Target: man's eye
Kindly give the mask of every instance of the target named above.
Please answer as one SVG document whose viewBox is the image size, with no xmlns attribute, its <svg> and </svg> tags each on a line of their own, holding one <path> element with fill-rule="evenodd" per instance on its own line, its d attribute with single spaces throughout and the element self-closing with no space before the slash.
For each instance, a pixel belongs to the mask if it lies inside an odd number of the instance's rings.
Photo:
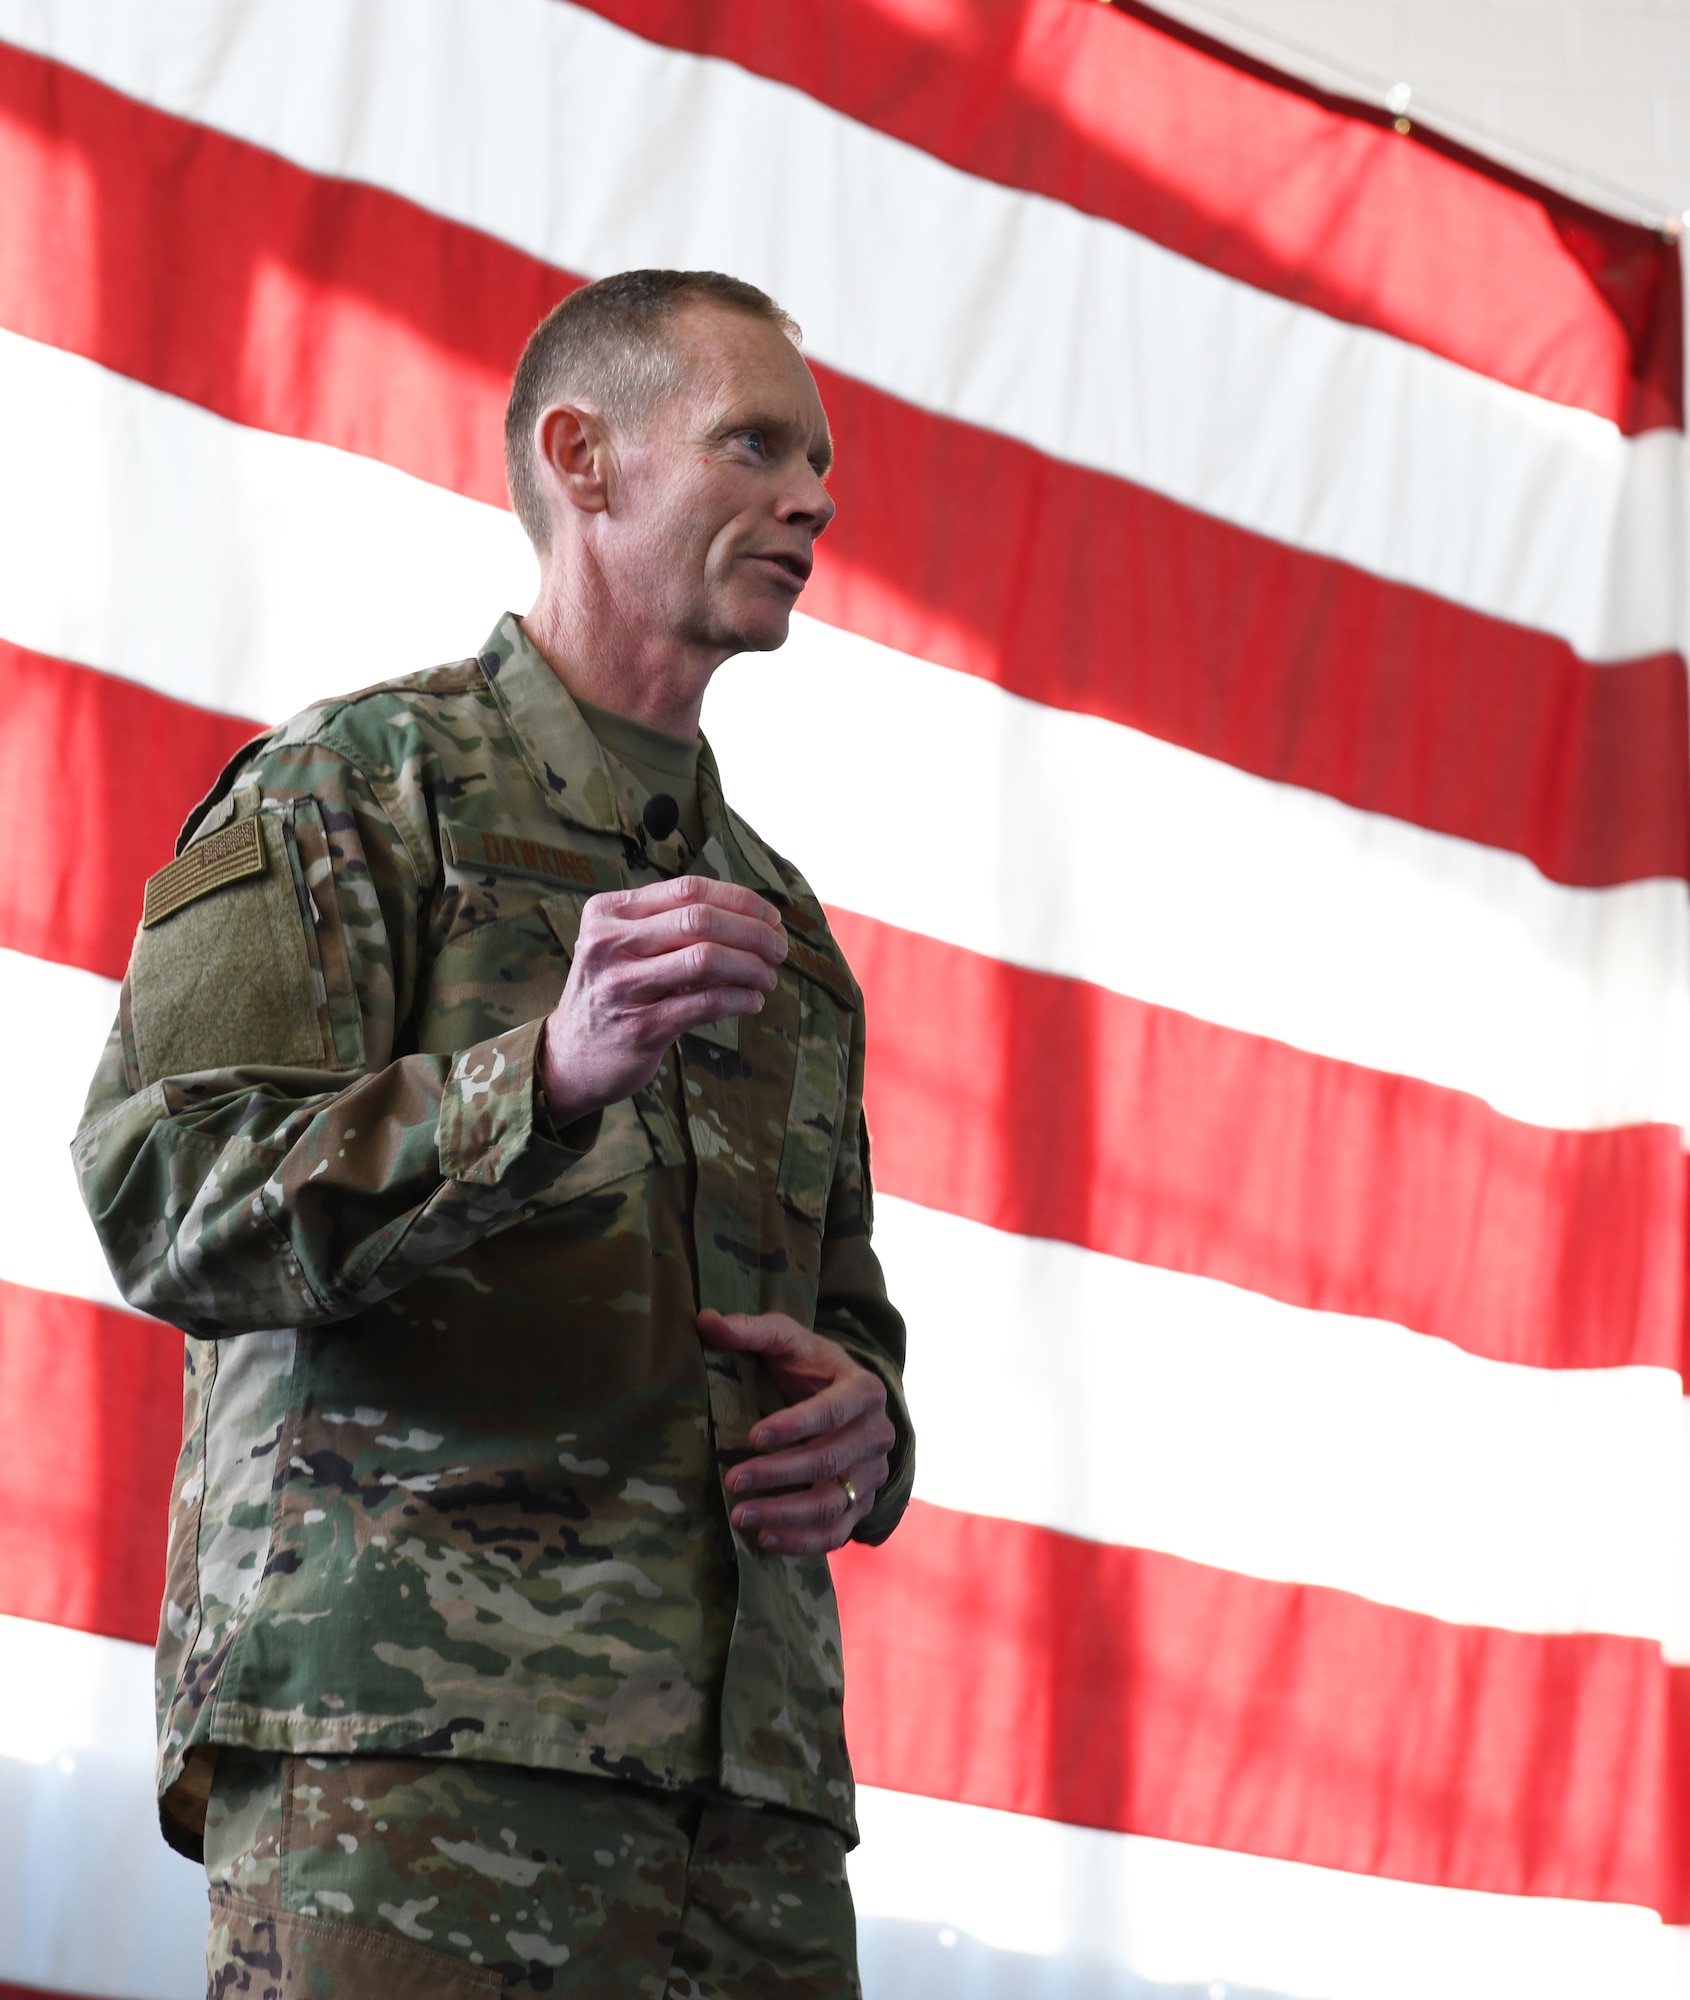
<svg viewBox="0 0 1690 2000">
<path fill-rule="evenodd" d="M 759 431 L 749 431 L 742 434 L 744 440 L 750 449 L 760 455 L 764 452 L 764 434 Z"/>
</svg>

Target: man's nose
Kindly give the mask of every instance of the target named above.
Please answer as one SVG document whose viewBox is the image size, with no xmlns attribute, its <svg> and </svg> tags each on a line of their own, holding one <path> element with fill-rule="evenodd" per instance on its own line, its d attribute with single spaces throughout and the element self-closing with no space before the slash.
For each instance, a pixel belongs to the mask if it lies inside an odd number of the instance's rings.
<svg viewBox="0 0 1690 2000">
<path fill-rule="evenodd" d="M 777 517 L 784 523 L 809 527 L 814 535 L 819 535 L 827 526 L 836 512 L 836 504 L 814 468 L 806 465 L 802 474 L 792 483 L 777 510 Z"/>
</svg>

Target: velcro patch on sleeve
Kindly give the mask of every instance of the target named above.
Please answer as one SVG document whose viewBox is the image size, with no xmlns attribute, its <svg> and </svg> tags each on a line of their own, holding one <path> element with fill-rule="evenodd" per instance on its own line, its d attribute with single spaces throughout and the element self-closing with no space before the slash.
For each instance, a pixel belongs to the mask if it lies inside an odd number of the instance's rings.
<svg viewBox="0 0 1690 2000">
<path fill-rule="evenodd" d="M 129 967 L 130 1017 L 138 1072 L 144 1086 L 171 1077 L 248 1065 L 294 1066 L 322 1071 L 337 1060 L 325 1027 L 322 992 L 289 853 L 290 831 L 281 816 L 267 813 L 235 823 L 204 840 L 190 855 L 237 832 L 255 842 L 262 862 L 255 868 L 248 863 L 221 878 L 222 893 L 212 898 L 199 887 L 179 904 L 170 921 L 142 926 Z"/>
<path fill-rule="evenodd" d="M 477 828 L 443 818 L 440 823 L 443 843 L 449 862 L 465 871 L 516 873 L 571 887 L 610 891 L 624 886 L 621 869 L 610 858 L 492 829 Z"/>
<path fill-rule="evenodd" d="M 265 872 L 266 856 L 257 818 L 247 818 L 224 827 L 193 846 L 148 879 L 145 883 L 142 928 L 151 927 L 199 898 L 234 882 Z"/>
</svg>

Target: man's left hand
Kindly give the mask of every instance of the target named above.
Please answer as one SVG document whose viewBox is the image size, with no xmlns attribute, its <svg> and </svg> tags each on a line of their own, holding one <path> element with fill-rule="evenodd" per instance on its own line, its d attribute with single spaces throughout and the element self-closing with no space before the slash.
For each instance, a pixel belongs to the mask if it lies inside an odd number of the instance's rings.
<svg viewBox="0 0 1690 2000">
<path fill-rule="evenodd" d="M 837 1342 L 809 1331 L 785 1314 L 725 1315 L 707 1308 L 696 1321 L 703 1338 L 716 1348 L 758 1354 L 789 1407 L 758 1420 L 748 1435 L 759 1458 L 744 1461 L 726 1474 L 733 1525 L 746 1533 L 755 1532 L 761 1549 L 789 1555 L 823 1552 L 843 1547 L 887 1480 L 895 1430 L 886 1409 L 885 1383 Z"/>
</svg>

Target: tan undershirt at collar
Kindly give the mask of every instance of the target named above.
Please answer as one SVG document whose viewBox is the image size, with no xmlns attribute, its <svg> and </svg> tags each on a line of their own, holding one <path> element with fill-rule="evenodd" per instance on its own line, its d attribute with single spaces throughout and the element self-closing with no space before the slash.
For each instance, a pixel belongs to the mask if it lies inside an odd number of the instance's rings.
<svg viewBox="0 0 1690 2000">
<path fill-rule="evenodd" d="M 667 793 L 675 799 L 680 812 L 679 827 L 696 856 L 706 838 L 698 796 L 697 767 L 700 738 L 683 739 L 574 696 L 575 704 L 601 747 L 629 769 L 650 794 Z"/>
</svg>

